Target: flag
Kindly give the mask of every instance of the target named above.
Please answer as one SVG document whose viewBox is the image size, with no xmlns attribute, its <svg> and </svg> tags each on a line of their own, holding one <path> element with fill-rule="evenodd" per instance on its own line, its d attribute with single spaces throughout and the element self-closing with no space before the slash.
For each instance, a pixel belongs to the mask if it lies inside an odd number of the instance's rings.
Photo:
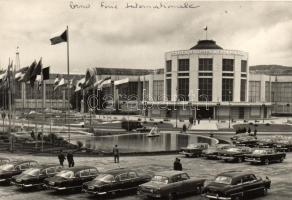
<svg viewBox="0 0 292 200">
<path fill-rule="evenodd" d="M 20 81 L 24 76 L 29 67 L 25 67 L 23 68 L 22 68 L 17 71 L 16 70 L 15 76 L 16 77 L 14 77 L 16 81 Z"/>
<path fill-rule="evenodd" d="M 10 81 L 11 71 L 13 64 L 13 60 L 12 62 L 8 64 L 8 68 L 4 76 L 4 80 L 3 78 L 4 82 L 3 83 L 4 87 L 9 88 L 10 88 Z"/>
<path fill-rule="evenodd" d="M 111 77 L 106 77 L 106 78 L 102 80 L 100 84 L 98 86 L 99 89 L 102 89 L 105 85 L 110 84 L 111 84 Z"/>
<path fill-rule="evenodd" d="M 18 80 L 21 81 L 25 82 L 29 81 L 32 74 L 37 64 L 35 60 L 30 66 L 22 78 Z"/>
<path fill-rule="evenodd" d="M 55 34 L 55 36 L 54 36 L 50 39 L 51 43 L 51 45 L 53 45 L 63 42 L 67 42 L 68 37 L 67 34 L 68 34 L 66 29 L 64 32 L 60 34 L 60 33 Z"/>
<path fill-rule="evenodd" d="M 207 25 L 204 29 L 206 32 L 208 29 Z"/>
<path fill-rule="evenodd" d="M 65 85 L 65 79 L 63 78 L 61 78 L 56 86 L 55 86 L 54 90 L 55 90 L 59 87 Z"/>
<path fill-rule="evenodd" d="M 47 67 L 42 69 L 43 80 L 49 80 L 50 78 L 50 67 Z"/>
<path fill-rule="evenodd" d="M 120 84 L 128 83 L 129 82 L 129 78 L 126 78 L 124 79 L 119 80 L 115 81 L 114 82 L 115 87 L 117 85 L 122 85 Z"/>
<path fill-rule="evenodd" d="M 36 79 L 37 75 L 41 75 L 42 69 L 42 57 L 36 66 L 31 74 L 30 79 L 30 83 L 31 87 L 34 87 L 34 83 Z"/>
<path fill-rule="evenodd" d="M 75 92 L 77 92 L 81 90 L 82 88 L 82 86 L 85 82 L 85 78 L 81 78 L 83 79 L 80 79 L 77 83 L 75 87 Z"/>
<path fill-rule="evenodd" d="M 87 69 L 85 77 L 85 83 L 83 85 L 83 89 L 94 86 L 94 84 L 96 81 L 96 72 L 95 68 L 89 68 L 91 69 Z"/>
<path fill-rule="evenodd" d="M 60 80 L 58 76 L 58 74 L 54 81 L 54 85 L 57 86 L 58 85 Z"/>
<path fill-rule="evenodd" d="M 42 84 L 42 76 L 41 75 L 37 75 L 36 78 L 38 90 L 40 91 Z"/>
</svg>

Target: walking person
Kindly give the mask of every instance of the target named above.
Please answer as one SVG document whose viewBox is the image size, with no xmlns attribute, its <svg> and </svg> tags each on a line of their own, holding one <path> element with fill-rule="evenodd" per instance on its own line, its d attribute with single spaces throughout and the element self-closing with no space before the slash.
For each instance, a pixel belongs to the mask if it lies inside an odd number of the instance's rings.
<svg viewBox="0 0 292 200">
<path fill-rule="evenodd" d="M 73 154 L 72 152 L 68 152 L 67 155 L 67 159 L 69 167 L 70 169 L 70 167 L 74 167 L 74 163 L 75 165 L 74 161 Z"/>
<path fill-rule="evenodd" d="M 118 145 L 116 144 L 113 149 L 114 161 L 115 163 L 119 163 L 119 152 Z"/>
<path fill-rule="evenodd" d="M 179 158 L 176 158 L 173 165 L 173 169 L 178 171 L 182 171 L 182 165 Z"/>
<path fill-rule="evenodd" d="M 65 166 L 63 165 L 65 158 L 66 160 L 64 153 L 63 155 L 63 151 L 61 149 L 58 155 L 59 162 L 61 166 Z"/>
<path fill-rule="evenodd" d="M 257 129 L 255 127 L 254 134 L 255 138 L 257 135 Z"/>
</svg>

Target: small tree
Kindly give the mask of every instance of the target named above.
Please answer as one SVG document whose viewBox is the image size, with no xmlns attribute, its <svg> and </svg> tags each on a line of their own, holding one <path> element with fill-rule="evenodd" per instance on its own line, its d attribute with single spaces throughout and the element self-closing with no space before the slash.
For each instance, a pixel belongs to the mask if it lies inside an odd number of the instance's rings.
<svg viewBox="0 0 292 200">
<path fill-rule="evenodd" d="M 184 123 L 183 125 L 183 132 L 186 132 L 187 128 L 187 127 Z"/>
</svg>

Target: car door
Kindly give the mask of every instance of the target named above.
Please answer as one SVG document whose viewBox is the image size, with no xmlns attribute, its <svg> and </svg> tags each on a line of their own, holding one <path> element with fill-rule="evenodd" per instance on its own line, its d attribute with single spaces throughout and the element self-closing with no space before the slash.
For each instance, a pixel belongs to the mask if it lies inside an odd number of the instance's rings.
<svg viewBox="0 0 292 200">
<path fill-rule="evenodd" d="M 128 172 L 129 184 L 129 189 L 137 188 L 138 186 L 139 185 L 144 183 L 144 182 L 141 177 L 139 177 L 137 173 L 134 171 L 130 171 Z"/>
<path fill-rule="evenodd" d="M 51 167 L 46 169 L 46 173 L 47 177 L 51 177 L 55 175 L 56 173 L 56 168 L 55 167 Z"/>
<path fill-rule="evenodd" d="M 92 176 L 90 174 L 90 169 L 85 169 L 81 171 L 80 172 L 80 177 L 79 181 L 78 186 L 80 186 L 84 183 L 92 180 Z"/>
<path fill-rule="evenodd" d="M 261 182 L 255 176 L 251 174 L 247 175 L 245 175 L 242 179 L 244 191 L 244 197 L 247 199 L 251 198 L 255 196 L 261 191 L 263 190 L 263 186 Z"/>
<path fill-rule="evenodd" d="M 171 192 L 178 193 L 184 193 L 185 191 L 185 189 L 183 187 L 183 182 L 181 178 L 181 174 L 177 174 L 177 175 L 172 176 L 170 180 L 170 184 L 168 184 L 168 193 L 173 193 Z"/>
<path fill-rule="evenodd" d="M 117 177 L 119 177 L 118 188 L 120 190 L 127 190 L 130 186 L 131 188 L 131 180 L 129 179 L 128 172 L 126 172 L 121 174 Z"/>
<path fill-rule="evenodd" d="M 195 189 L 194 181 L 190 179 L 191 178 L 187 175 L 189 174 L 183 173 L 182 173 L 179 178 L 181 183 L 181 189 L 182 187 L 184 191 L 181 191 L 186 193 L 188 192 L 195 191 L 196 187 Z"/>
</svg>

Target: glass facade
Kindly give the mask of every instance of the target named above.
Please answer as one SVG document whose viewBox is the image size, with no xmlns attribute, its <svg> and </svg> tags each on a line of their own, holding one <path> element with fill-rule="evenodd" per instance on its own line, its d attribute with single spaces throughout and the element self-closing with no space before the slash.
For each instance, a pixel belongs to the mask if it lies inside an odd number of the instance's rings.
<svg viewBox="0 0 292 200">
<path fill-rule="evenodd" d="M 164 84 L 163 80 L 154 80 L 153 83 L 153 100 L 156 101 L 163 101 L 163 96 Z"/>
<path fill-rule="evenodd" d="M 292 82 L 273 82 L 272 85 L 271 95 L 272 97 L 272 102 L 278 103 L 276 102 L 291 103 L 292 101 Z"/>
<path fill-rule="evenodd" d="M 234 59 L 223 59 L 222 62 L 222 71 L 234 71 Z"/>
<path fill-rule="evenodd" d="M 189 78 L 179 78 L 178 81 L 178 97 L 177 97 L 179 101 L 188 101 L 189 99 Z"/>
<path fill-rule="evenodd" d="M 222 82 L 222 101 L 232 101 L 233 99 L 233 79 L 224 79 L 223 77 Z"/>
<path fill-rule="evenodd" d="M 166 79 L 166 99 L 169 101 L 171 101 L 171 95 L 172 95 L 171 91 L 172 87 L 171 89 L 172 86 L 171 79 Z"/>
<path fill-rule="evenodd" d="M 245 60 L 241 60 L 241 72 L 247 72 L 247 61 Z"/>
<path fill-rule="evenodd" d="M 249 81 L 249 102 L 260 102 L 261 91 L 260 88 L 261 90 L 261 85 L 260 81 Z"/>
<path fill-rule="evenodd" d="M 166 63 L 166 72 L 171 72 L 172 70 L 172 61 L 171 60 L 167 60 Z"/>
<path fill-rule="evenodd" d="M 213 69 L 213 59 L 211 58 L 200 58 L 199 61 L 199 71 L 212 71 Z"/>
<path fill-rule="evenodd" d="M 143 84 L 144 92 L 143 90 L 144 94 L 144 99 L 145 101 L 149 101 L 149 81 L 144 81 Z"/>
<path fill-rule="evenodd" d="M 199 78 L 199 101 L 212 101 L 212 78 Z"/>
<path fill-rule="evenodd" d="M 246 83 L 247 85 L 246 79 L 241 79 L 240 94 L 240 101 L 246 101 Z"/>
<path fill-rule="evenodd" d="M 189 71 L 189 59 L 179 59 L 178 62 L 178 71 Z"/>
</svg>

